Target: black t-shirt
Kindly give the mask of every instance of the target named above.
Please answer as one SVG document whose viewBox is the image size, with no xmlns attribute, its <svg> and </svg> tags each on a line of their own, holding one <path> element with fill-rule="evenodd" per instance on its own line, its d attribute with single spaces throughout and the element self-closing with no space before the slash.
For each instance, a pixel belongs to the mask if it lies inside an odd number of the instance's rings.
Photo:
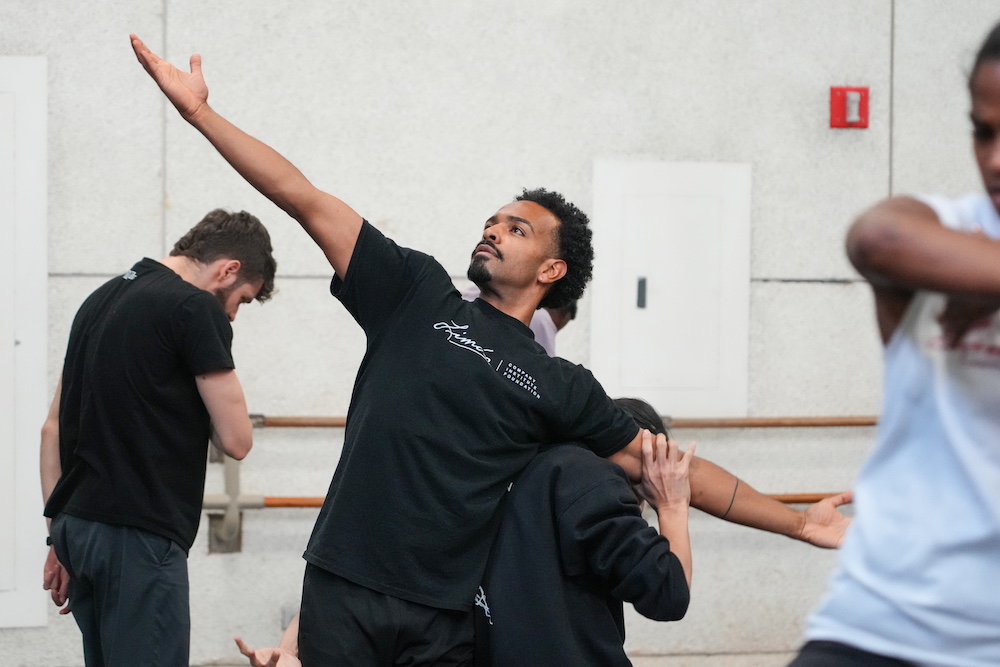
<svg viewBox="0 0 1000 667">
<path fill-rule="evenodd" d="M 622 647 L 625 637 L 622 600 L 632 602 L 638 612 L 656 620 L 677 620 L 686 613 L 690 593 L 680 562 L 670 551 L 668 542 L 643 520 L 637 499 L 622 469 L 574 444 L 556 446 L 540 452 L 513 484 L 503 506 L 501 522 L 476 602 L 476 667 L 536 665 L 631 665 Z"/>
<path fill-rule="evenodd" d="M 235 368 L 231 354 L 232 329 L 221 303 L 211 293 L 198 289 L 158 262 L 145 258 L 122 276 L 111 279 L 87 298 L 74 318 L 64 363 L 59 416 L 60 451 L 62 474 L 46 506 L 45 515 L 54 518 L 60 511 L 94 521 L 138 527 L 165 536 L 188 550 L 194 540 L 200 518 L 204 489 L 207 445 L 210 435 L 210 418 L 196 386 L 195 375 Z"/>
<path fill-rule="evenodd" d="M 335 276 L 330 288 L 367 333 L 368 347 L 357 376 L 347 420 L 344 449 L 305 554 L 306 561 L 356 583 L 393 596 L 443 609 L 470 609 L 496 526 L 496 508 L 510 482 L 544 443 L 575 439 L 604 456 L 620 450 L 638 433 L 636 424 L 608 398 L 587 369 L 549 356 L 534 340 L 529 328 L 481 300 L 465 302 L 442 267 L 428 255 L 397 246 L 366 222 L 363 226 L 344 282 Z"/>
</svg>

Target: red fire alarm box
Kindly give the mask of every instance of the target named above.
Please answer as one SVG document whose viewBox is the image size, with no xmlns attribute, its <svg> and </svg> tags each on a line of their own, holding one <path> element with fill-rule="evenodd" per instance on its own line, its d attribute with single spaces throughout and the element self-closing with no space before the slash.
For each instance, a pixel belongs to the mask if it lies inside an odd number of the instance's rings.
<svg viewBox="0 0 1000 667">
<path fill-rule="evenodd" d="M 847 128 L 864 129 L 868 127 L 869 104 L 869 89 L 865 87 L 830 87 L 830 128 Z"/>
</svg>

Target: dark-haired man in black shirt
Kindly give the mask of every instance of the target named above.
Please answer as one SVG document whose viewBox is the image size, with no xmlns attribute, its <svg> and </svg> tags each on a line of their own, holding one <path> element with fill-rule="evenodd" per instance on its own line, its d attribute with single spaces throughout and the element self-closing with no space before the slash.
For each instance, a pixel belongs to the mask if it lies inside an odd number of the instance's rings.
<svg viewBox="0 0 1000 667">
<path fill-rule="evenodd" d="M 241 460 L 252 446 L 251 424 L 231 353 L 232 323 L 241 304 L 270 298 L 275 271 L 268 232 L 258 220 L 245 212 L 231 213 L 218 209 L 211 212 L 176 243 L 169 257 L 158 262 L 146 257 L 93 292 L 80 307 L 72 325 L 61 380 L 42 431 L 41 454 L 42 487 L 51 534 L 44 584 L 60 607 L 68 599 L 82 633 L 86 665 L 187 665 L 190 628 L 186 558 L 200 520 L 205 478 L 205 448 L 209 440 L 230 456 Z"/>
</svg>

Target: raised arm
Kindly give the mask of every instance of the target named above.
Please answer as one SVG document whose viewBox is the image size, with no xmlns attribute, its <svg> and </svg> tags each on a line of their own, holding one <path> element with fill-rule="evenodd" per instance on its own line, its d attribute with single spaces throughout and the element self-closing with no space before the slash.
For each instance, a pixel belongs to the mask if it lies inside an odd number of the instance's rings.
<svg viewBox="0 0 1000 667">
<path fill-rule="evenodd" d="M 268 146 L 244 132 L 215 112 L 208 104 L 208 89 L 201 72 L 201 57 L 197 54 L 190 57 L 190 73 L 183 72 L 151 52 L 134 33 L 130 38 L 136 57 L 184 119 L 201 132 L 245 180 L 299 223 L 323 251 L 337 275 L 344 279 L 361 228 L 362 218 L 343 201 L 316 188 L 294 165 Z"/>
<path fill-rule="evenodd" d="M 252 446 L 252 425 L 249 419 L 245 398 L 241 385 L 234 370 L 229 369 L 196 376 L 196 385 L 211 419 L 211 440 L 216 447 L 233 458 L 241 460 L 248 454 Z"/>
<path fill-rule="evenodd" d="M 874 288 L 879 327 L 884 342 L 890 338 L 898 325 L 914 292 L 920 289 L 941 292 L 953 297 L 943 323 L 953 336 L 962 334 L 971 322 L 988 314 L 1000 306 L 1000 243 L 982 235 L 951 229 L 942 225 L 934 211 L 924 203 L 908 197 L 898 197 L 884 200 L 859 216 L 848 232 L 846 243 L 847 255 L 855 267 Z"/>
</svg>

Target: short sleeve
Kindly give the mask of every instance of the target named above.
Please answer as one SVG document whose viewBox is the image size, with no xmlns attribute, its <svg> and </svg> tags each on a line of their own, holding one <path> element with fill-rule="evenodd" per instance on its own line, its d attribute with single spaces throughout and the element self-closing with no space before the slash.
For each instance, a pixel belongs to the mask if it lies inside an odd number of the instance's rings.
<svg viewBox="0 0 1000 667">
<path fill-rule="evenodd" d="M 581 366 L 574 366 L 572 378 L 567 384 L 568 393 L 565 397 L 562 413 L 567 419 L 563 426 L 563 432 L 559 434 L 558 440 L 579 442 L 601 457 L 607 457 L 619 451 L 631 442 L 638 433 L 639 429 L 634 420 L 607 395 L 603 388 L 590 371 Z"/>
<path fill-rule="evenodd" d="M 364 221 L 344 280 L 335 274 L 331 282 L 330 291 L 369 335 L 388 319 L 409 292 L 427 259 L 427 255 L 399 246 L 366 221 Z"/>
<path fill-rule="evenodd" d="M 207 292 L 199 292 L 184 300 L 178 309 L 173 321 L 174 338 L 177 342 L 180 354 L 191 373 L 195 375 L 235 368 L 231 350 L 233 336 L 232 327 L 221 305 L 215 297 Z"/>
</svg>

